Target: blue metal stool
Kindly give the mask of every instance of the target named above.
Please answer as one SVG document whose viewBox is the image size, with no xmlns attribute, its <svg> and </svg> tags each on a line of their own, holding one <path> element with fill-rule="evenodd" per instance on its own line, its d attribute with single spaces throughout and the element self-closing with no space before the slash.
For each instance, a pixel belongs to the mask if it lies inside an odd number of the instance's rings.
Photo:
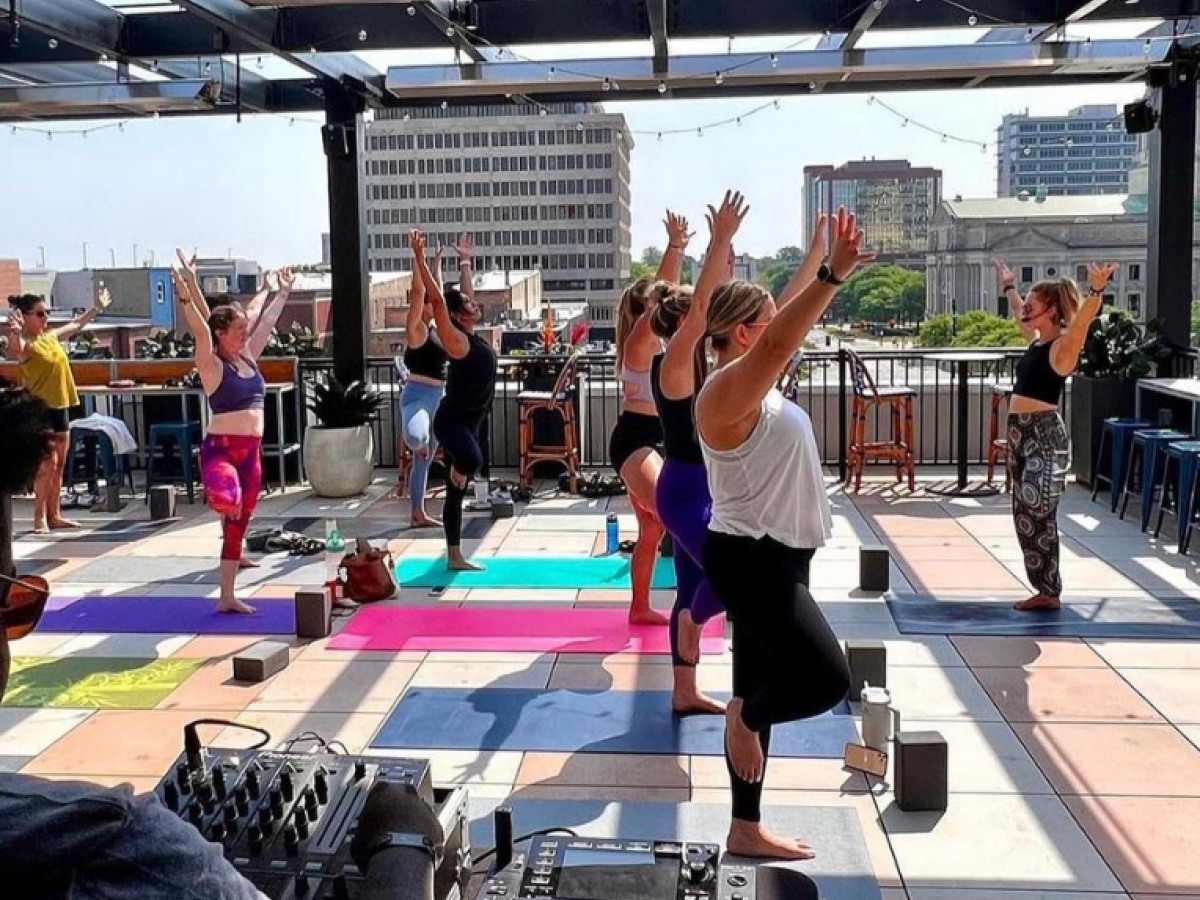
<svg viewBox="0 0 1200 900">
<path fill-rule="evenodd" d="M 1171 443 L 1165 449 L 1166 457 L 1163 472 L 1163 488 L 1154 533 L 1156 539 L 1160 534 L 1165 514 L 1169 513 L 1177 517 L 1178 547 L 1183 552 L 1185 532 L 1192 515 L 1192 496 L 1197 473 L 1200 469 L 1200 441 L 1188 440 Z M 1178 476 L 1172 492 L 1172 466 L 1178 466 Z M 1168 499 L 1173 492 L 1175 497 L 1174 504 L 1169 506 Z"/>
<path fill-rule="evenodd" d="M 1095 502 L 1102 481 L 1108 483 L 1110 494 L 1110 512 L 1116 513 L 1120 495 L 1119 484 L 1125 471 L 1127 458 L 1133 434 L 1139 430 L 1151 428 L 1151 423 L 1137 420 L 1112 417 L 1104 421 L 1095 463 L 1092 473 L 1092 487 L 1091 500 Z M 1109 462 L 1107 474 L 1102 474 L 1106 447 L 1109 449 Z"/>
<path fill-rule="evenodd" d="M 132 493 L 134 489 L 132 470 L 126 463 L 126 456 L 116 454 L 111 439 L 103 431 L 88 429 L 72 428 L 70 432 L 67 457 L 64 469 L 64 480 L 69 488 L 74 480 L 78 456 L 83 454 L 89 467 L 87 475 L 89 490 L 97 494 L 97 462 L 104 473 L 107 484 L 121 485 L 127 479 Z M 88 447 L 91 442 L 95 442 L 95 456 L 87 457 Z"/>
<path fill-rule="evenodd" d="M 156 481 L 155 462 L 161 448 L 165 461 L 168 445 L 174 445 L 179 456 L 182 474 L 186 487 L 189 504 L 194 502 L 194 488 L 198 467 L 193 467 L 193 457 L 197 450 L 200 436 L 200 424 L 196 422 L 170 422 L 150 425 L 147 453 L 147 502 L 149 501 L 150 491 Z"/>
<path fill-rule="evenodd" d="M 1191 508 L 1188 519 L 1179 518 L 1179 529 L 1181 536 L 1179 551 L 1183 556 L 1188 553 L 1192 536 L 1198 526 L 1200 528 L 1200 501 L 1197 496 L 1200 491 L 1200 466 L 1197 466 L 1192 478 L 1192 482 L 1188 487 L 1188 496 L 1191 502 Z"/>
<path fill-rule="evenodd" d="M 1143 532 L 1148 529 L 1152 507 L 1162 469 L 1161 458 L 1166 446 L 1173 442 L 1187 440 L 1190 436 L 1172 429 L 1160 428 L 1149 428 L 1135 432 L 1130 448 L 1124 477 L 1121 483 L 1120 492 L 1121 499 L 1119 517 L 1124 520 L 1130 495 L 1135 490 L 1132 486 L 1135 463 L 1140 460 L 1140 483 L 1137 489 L 1140 493 L 1141 515 L 1141 528 Z"/>
</svg>

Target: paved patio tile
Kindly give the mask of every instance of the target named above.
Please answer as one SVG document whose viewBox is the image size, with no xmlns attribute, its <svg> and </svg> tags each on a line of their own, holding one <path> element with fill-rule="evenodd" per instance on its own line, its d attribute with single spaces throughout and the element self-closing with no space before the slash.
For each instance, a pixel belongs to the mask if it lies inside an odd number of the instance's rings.
<svg viewBox="0 0 1200 900">
<path fill-rule="evenodd" d="M 549 663 L 520 664 L 490 663 L 466 661 L 460 663 L 424 662 L 410 681 L 410 687 L 476 688 L 546 688 L 553 668 Z"/>
<path fill-rule="evenodd" d="M 271 734 L 271 740 L 267 746 L 279 749 L 288 741 L 307 732 L 314 732 L 327 741 L 341 741 L 350 753 L 364 753 L 369 742 L 384 720 L 384 714 L 316 712 L 272 712 L 247 710 L 233 717 L 234 721 L 263 728 Z M 225 728 L 218 731 L 210 741 L 212 746 L 244 748 L 260 741 L 260 735 L 241 729 Z M 302 751 L 314 747 L 314 743 L 306 743 L 296 747 Z"/>
<path fill-rule="evenodd" d="M 267 684 L 238 681 L 233 678 L 232 659 L 215 658 L 207 661 L 194 673 L 159 703 L 156 708 L 181 710 L 202 709 L 213 709 L 225 712 L 239 712 L 260 695 Z"/>
<path fill-rule="evenodd" d="M 1108 668 L 1107 663 L 1085 643 L 1077 639 L 957 636 L 950 638 L 968 665 L 974 668 L 1025 668 L 1042 667 L 1065 668 Z"/>
<path fill-rule="evenodd" d="M 1002 722 L 946 721 L 927 720 L 905 717 L 902 723 L 905 731 L 937 731 L 946 739 L 948 746 L 948 780 L 950 794 L 1053 794 L 1054 790 L 1010 726 Z"/>
<path fill-rule="evenodd" d="M 0 712 L 0 756 L 13 757 L 33 757 L 41 753 L 92 715 L 93 710 L 67 709 L 2 708 Z"/>
<path fill-rule="evenodd" d="M 1200 642 L 1191 641 L 1101 640 L 1097 639 L 1087 641 L 1094 651 L 1117 670 L 1134 669 L 1159 669 L 1163 668 L 1182 669 L 1200 669 Z"/>
<path fill-rule="evenodd" d="M 515 780 L 518 785 L 589 786 L 604 788 L 611 786 L 687 789 L 690 785 L 688 758 L 684 756 L 625 754 L 585 754 L 526 752 Z"/>
<path fill-rule="evenodd" d="M 549 681 L 549 688 L 582 691 L 671 691 L 674 684 L 673 666 L 653 663 L 640 665 L 635 661 L 616 661 L 606 660 L 602 663 L 583 663 L 560 655 Z M 718 692 L 730 692 L 732 688 L 732 668 L 727 664 L 722 664 L 719 657 L 704 656 L 696 670 L 697 683 L 701 691 Z"/>
<path fill-rule="evenodd" d="M 1002 721 L 1001 715 L 970 671 L 964 668 L 948 669 L 936 669 L 925 667 L 890 667 L 888 685 L 894 703 L 905 719 L 958 720 L 988 721 L 997 722 Z"/>
<path fill-rule="evenodd" d="M 404 749 L 400 750 L 372 748 L 368 751 L 373 755 L 413 759 L 427 759 L 431 761 L 432 777 L 435 784 L 471 785 L 473 795 L 476 787 L 487 785 L 501 785 L 510 791 L 517 778 L 524 754 L 519 751 L 476 751 Z"/>
<path fill-rule="evenodd" d="M 844 770 L 842 761 L 837 759 L 787 758 L 772 757 L 768 762 L 764 787 L 765 791 L 826 791 L 844 793 L 865 793 L 868 789 L 867 780 L 862 774 Z M 724 759 L 719 757 L 692 756 L 691 761 L 691 783 L 695 789 L 728 789 L 730 782 Z"/>
<path fill-rule="evenodd" d="M 335 661 L 314 661 L 298 660 L 274 676 L 247 708 L 253 712 L 386 713 L 393 707 L 405 690 L 420 664 L 412 662 L 377 662 L 357 660 Z"/>
<path fill-rule="evenodd" d="M 1020 587 L 1021 583 L 1011 570 L 1001 563 L 990 558 L 965 564 L 958 560 L 905 560 L 904 568 L 909 580 L 918 592 L 931 593 L 947 588 L 978 589 L 985 587 L 989 590 L 1014 590 Z"/>
<path fill-rule="evenodd" d="M 1165 717 L 1177 724 L 1200 724 L 1200 670 L 1190 669 L 1132 669 L 1122 673 L 1131 685 Z"/>
<path fill-rule="evenodd" d="M 1072 722 L 1162 722 L 1162 717 L 1115 672 L 1098 669 L 975 669 L 975 675 L 1009 722 L 1053 721 Z"/>
<path fill-rule="evenodd" d="M 50 656 L 74 656 L 120 658 L 164 658 L 173 656 L 195 636 L 190 634 L 172 635 L 150 634 L 118 634 L 90 633 L 72 637 L 54 649 Z M 20 648 L 23 655 L 26 648 L 22 642 Z"/>
</svg>

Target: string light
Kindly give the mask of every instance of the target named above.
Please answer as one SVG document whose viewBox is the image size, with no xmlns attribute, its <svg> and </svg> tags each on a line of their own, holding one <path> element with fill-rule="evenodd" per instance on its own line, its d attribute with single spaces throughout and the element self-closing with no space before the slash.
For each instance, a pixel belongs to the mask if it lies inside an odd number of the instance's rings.
<svg viewBox="0 0 1200 900">
<path fill-rule="evenodd" d="M 443 100 L 441 103 L 441 108 L 443 111 L 448 109 L 448 101 Z"/>
<path fill-rule="evenodd" d="M 366 42 L 368 35 L 367 31 L 365 29 L 358 31 L 358 38 L 359 42 Z"/>
<path fill-rule="evenodd" d="M 407 13 L 410 17 L 416 15 L 416 10 L 415 6 L 411 4 L 407 7 Z"/>
<path fill-rule="evenodd" d="M 770 64 L 772 69 L 778 69 L 778 56 L 774 53 L 770 53 L 769 58 Z"/>
<path fill-rule="evenodd" d="M 602 87 L 602 91 L 608 92 L 612 90 L 612 83 L 610 79 L 606 77 L 603 82 Z"/>
<path fill-rule="evenodd" d="M 972 27 L 976 26 L 978 23 L 978 17 L 972 14 L 968 16 L 967 20 L 967 24 Z"/>
<path fill-rule="evenodd" d="M 667 90 L 667 86 L 665 81 L 660 80 L 657 87 L 657 90 L 660 95 L 666 94 Z"/>
<path fill-rule="evenodd" d="M 913 127 L 941 138 L 943 143 L 955 142 L 979 147 L 983 152 L 987 152 L 989 143 L 960 136 L 926 124 L 907 115 L 876 96 L 872 95 L 868 97 L 868 105 L 878 106 L 896 118 L 900 120 L 901 127 L 908 127 L 911 123 Z M 1026 147 L 1022 152 L 1028 155 Z"/>
<path fill-rule="evenodd" d="M 57 49 L 58 45 L 58 41 L 54 38 L 50 38 L 48 41 L 48 47 L 53 50 L 53 49 Z"/>
<path fill-rule="evenodd" d="M 718 70 L 715 74 L 714 78 L 715 84 L 719 86 L 724 84 L 724 77 L 722 72 Z"/>
</svg>

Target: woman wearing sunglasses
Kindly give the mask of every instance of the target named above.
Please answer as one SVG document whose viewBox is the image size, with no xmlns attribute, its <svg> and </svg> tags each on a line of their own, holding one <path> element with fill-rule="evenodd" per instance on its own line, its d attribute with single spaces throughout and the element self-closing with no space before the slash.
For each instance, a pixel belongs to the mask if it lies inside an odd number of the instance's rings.
<svg viewBox="0 0 1200 900">
<path fill-rule="evenodd" d="M 1015 276 L 1003 260 L 995 259 L 994 266 L 1011 311 L 1029 345 L 1017 366 L 1007 425 L 1008 463 L 1013 489 L 1013 518 L 1029 581 L 1037 593 L 1013 606 L 1020 611 L 1058 611 L 1062 586 L 1059 563 L 1058 504 L 1064 489 L 1070 450 L 1068 436 L 1058 408 L 1063 386 L 1077 365 L 1090 325 L 1100 310 L 1102 294 L 1115 269 L 1115 264 L 1088 264 L 1089 291 L 1085 300 L 1072 279 L 1046 280 L 1034 285 L 1023 300 L 1015 285 Z"/>
<path fill-rule="evenodd" d="M 18 361 L 23 381 L 31 394 L 44 402 L 49 409 L 49 423 L 54 434 L 52 451 L 43 462 L 34 484 L 35 498 L 34 533 L 47 533 L 52 529 L 77 528 L 78 524 L 63 517 L 61 511 L 61 489 L 69 441 L 70 410 L 80 403 L 67 354 L 62 342 L 79 333 L 111 304 L 109 290 L 101 284 L 92 307 L 58 328 L 49 328 L 49 308 L 44 298 L 33 293 L 9 297 L 9 357 Z"/>
</svg>

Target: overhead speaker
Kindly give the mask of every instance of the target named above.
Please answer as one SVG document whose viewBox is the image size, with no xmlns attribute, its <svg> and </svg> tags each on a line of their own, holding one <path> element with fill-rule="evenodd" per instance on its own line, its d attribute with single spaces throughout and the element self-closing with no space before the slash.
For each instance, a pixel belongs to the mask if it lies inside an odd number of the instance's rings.
<svg viewBox="0 0 1200 900">
<path fill-rule="evenodd" d="M 1148 133 L 1156 127 L 1158 120 L 1158 114 L 1149 102 L 1143 99 L 1126 105 L 1123 112 L 1126 132 L 1130 134 Z"/>
</svg>

